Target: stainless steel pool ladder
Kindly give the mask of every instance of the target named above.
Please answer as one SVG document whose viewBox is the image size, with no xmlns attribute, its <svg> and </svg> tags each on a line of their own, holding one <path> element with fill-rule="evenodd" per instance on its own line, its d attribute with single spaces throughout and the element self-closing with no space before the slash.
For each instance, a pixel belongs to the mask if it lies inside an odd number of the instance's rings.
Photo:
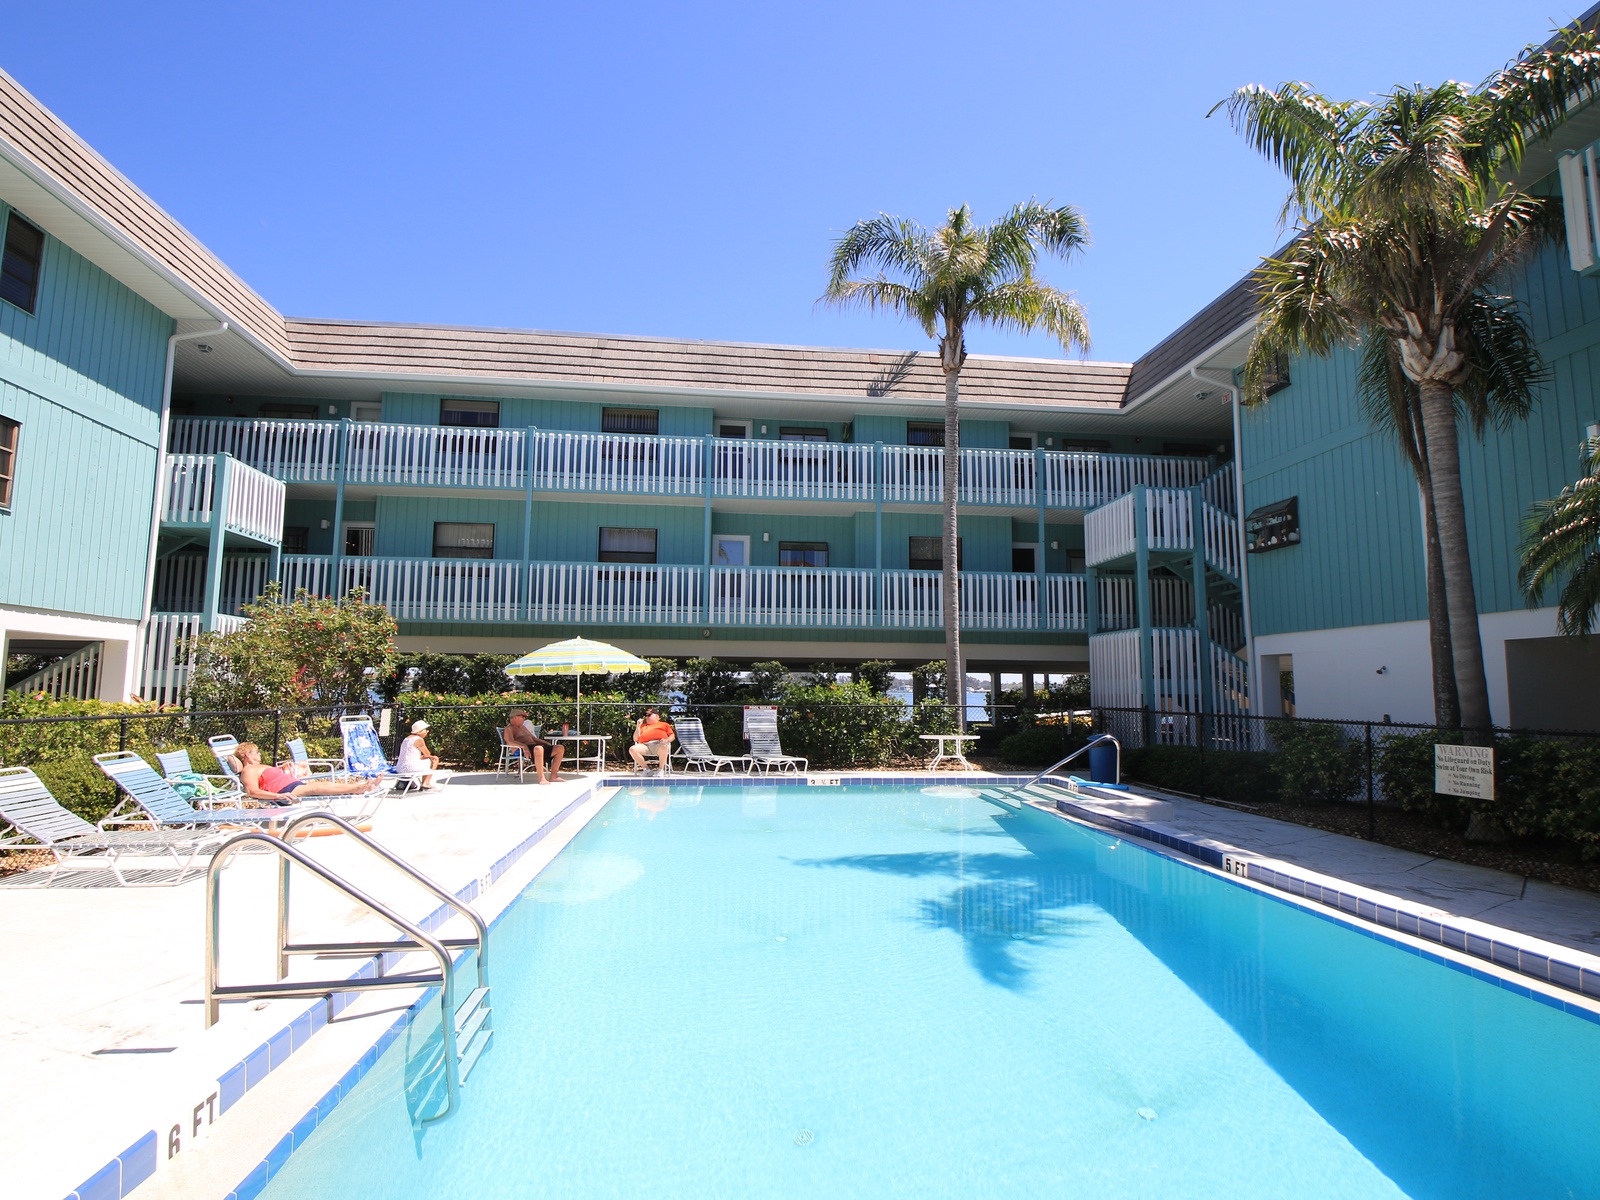
<svg viewBox="0 0 1600 1200">
<path fill-rule="evenodd" d="M 1120 742 L 1111 733 L 1103 733 L 1093 738 L 1068 755 L 1023 783 L 1012 785 L 998 785 L 982 789 L 980 793 L 983 798 L 1004 807 L 1019 811 L 1027 799 L 1053 799 L 1054 797 L 1042 792 L 1028 792 L 1034 785 L 1063 766 L 1089 751 L 1093 747 L 1104 742 L 1110 742 L 1116 749 L 1115 783 L 1120 784 Z"/>
<path fill-rule="evenodd" d="M 443 1119 L 457 1108 L 460 1083 L 466 1079 L 493 1036 L 489 1001 L 487 925 L 468 905 L 343 818 L 329 812 L 307 812 L 287 822 L 278 837 L 255 830 L 240 833 L 222 845 L 212 860 L 207 874 L 205 1000 L 207 1028 L 217 1023 L 222 999 L 266 999 L 329 996 L 337 992 L 415 987 L 440 988 L 441 1029 L 446 1104 L 440 1112 L 419 1122 L 427 1125 Z M 218 982 L 221 919 L 221 871 L 231 858 L 248 847 L 262 847 L 279 855 L 276 982 L 247 985 L 225 985 Z M 466 918 L 474 929 L 471 937 L 437 938 L 289 843 L 294 834 L 313 824 L 331 824 Z M 389 941 L 290 942 L 290 868 L 296 863 L 406 935 Z M 371 978 L 287 980 L 289 957 L 305 954 L 327 957 L 376 958 L 378 972 Z M 429 951 L 438 963 L 437 970 L 383 974 L 385 954 Z M 455 951 L 475 951 L 477 985 L 459 1006 L 455 1002 Z"/>
</svg>

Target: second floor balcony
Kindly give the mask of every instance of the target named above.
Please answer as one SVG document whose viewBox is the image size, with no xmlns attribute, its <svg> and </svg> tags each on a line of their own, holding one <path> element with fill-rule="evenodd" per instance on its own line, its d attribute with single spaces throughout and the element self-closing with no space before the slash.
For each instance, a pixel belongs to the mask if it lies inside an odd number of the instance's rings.
<svg viewBox="0 0 1600 1200">
<path fill-rule="evenodd" d="M 170 454 L 166 456 L 166 478 L 163 490 L 162 525 L 170 529 L 210 530 L 215 524 L 223 534 L 234 534 L 260 544 L 275 545 L 281 542 L 286 493 L 284 483 L 224 454 Z"/>
<path fill-rule="evenodd" d="M 403 487 L 464 488 L 551 493 L 829 501 L 919 506 L 942 502 L 944 450 L 939 447 L 656 436 L 521 429 L 477 429 L 441 426 L 266 419 L 178 418 L 172 422 L 171 449 L 184 454 L 225 453 L 283 482 Z M 1137 485 L 1183 488 L 1199 483 L 1210 470 L 1209 460 L 1188 457 L 968 448 L 961 449 L 960 503 L 970 506 L 1018 509 L 1089 509 L 1121 496 Z"/>
</svg>

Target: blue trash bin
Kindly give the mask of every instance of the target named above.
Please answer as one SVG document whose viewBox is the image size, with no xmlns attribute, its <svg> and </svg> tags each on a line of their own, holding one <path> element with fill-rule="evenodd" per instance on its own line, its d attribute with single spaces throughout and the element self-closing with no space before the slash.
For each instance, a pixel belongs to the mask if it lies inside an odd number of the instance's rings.
<svg viewBox="0 0 1600 1200">
<path fill-rule="evenodd" d="M 1102 783 L 1117 783 L 1117 747 L 1109 742 L 1103 742 L 1090 747 L 1088 755 L 1090 781 Z"/>
</svg>

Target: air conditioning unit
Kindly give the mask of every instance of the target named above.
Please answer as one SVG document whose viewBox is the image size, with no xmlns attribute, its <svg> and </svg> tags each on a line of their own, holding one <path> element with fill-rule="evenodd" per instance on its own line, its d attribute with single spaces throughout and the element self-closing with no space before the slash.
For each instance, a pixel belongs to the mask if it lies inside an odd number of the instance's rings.
<svg viewBox="0 0 1600 1200">
<path fill-rule="evenodd" d="M 1600 249 L 1600 203 L 1596 197 L 1597 183 L 1600 177 L 1595 144 L 1580 151 L 1566 151 L 1559 159 L 1559 174 L 1563 202 L 1567 243 L 1572 269 L 1582 274 L 1593 274 L 1600 270 L 1597 253 Z"/>
</svg>

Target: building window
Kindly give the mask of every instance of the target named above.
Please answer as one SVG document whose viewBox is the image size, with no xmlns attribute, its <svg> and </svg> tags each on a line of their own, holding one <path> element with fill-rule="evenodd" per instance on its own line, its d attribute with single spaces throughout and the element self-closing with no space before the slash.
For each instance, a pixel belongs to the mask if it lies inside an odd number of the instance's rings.
<svg viewBox="0 0 1600 1200">
<path fill-rule="evenodd" d="M 1031 451 L 1035 448 L 1034 436 L 1025 434 L 1021 435 L 1011 434 L 1008 438 L 1008 448 L 1012 450 Z"/>
<path fill-rule="evenodd" d="M 657 559 L 657 529 L 651 528 L 602 527 L 599 531 L 599 544 L 598 561 L 612 563 L 655 563 Z"/>
<path fill-rule="evenodd" d="M 434 526 L 433 556 L 437 558 L 490 559 L 494 558 L 494 544 L 495 526 L 491 523 L 458 523 L 436 522 Z"/>
<path fill-rule="evenodd" d="M 318 418 L 321 410 L 319 405 L 309 404 L 273 403 L 269 402 L 259 405 L 259 415 L 264 418 L 294 419 L 307 420 Z"/>
<path fill-rule="evenodd" d="M 283 530 L 282 543 L 282 552 L 288 554 L 308 554 L 309 527 L 285 526 Z"/>
<path fill-rule="evenodd" d="M 500 405 L 498 401 L 465 400 L 461 399 L 442 399 L 440 403 L 440 422 L 441 426 L 497 428 L 500 423 Z"/>
<path fill-rule="evenodd" d="M 1086 552 L 1081 549 L 1068 549 L 1066 553 L 1066 573 L 1071 574 L 1084 574 L 1086 570 Z"/>
<path fill-rule="evenodd" d="M 344 555 L 352 557 L 372 557 L 375 551 L 375 524 L 370 522 L 346 522 L 344 528 Z M 491 531 L 491 547 L 492 545 L 492 526 Z"/>
<path fill-rule="evenodd" d="M 913 446 L 937 446 L 942 447 L 945 443 L 945 431 L 943 422 L 907 422 L 907 444 Z"/>
<path fill-rule="evenodd" d="M 943 567 L 942 537 L 909 537 L 909 567 L 913 570 L 940 571 Z M 958 560 L 957 566 L 958 570 L 964 569 L 963 539 L 958 538 L 957 552 Z"/>
<path fill-rule="evenodd" d="M 602 412 L 602 432 L 612 433 L 654 435 L 659 434 L 659 411 L 654 409 L 620 408 L 604 408 Z"/>
<path fill-rule="evenodd" d="M 1105 441 L 1061 438 L 1058 447 L 1065 452 L 1092 453 L 1102 453 L 1110 451 L 1110 443 Z"/>
<path fill-rule="evenodd" d="M 10 509 L 12 505 L 17 456 L 20 437 L 20 423 L 12 419 L 0 417 L 0 509 Z"/>
<path fill-rule="evenodd" d="M 779 542 L 779 565 L 785 567 L 827 568 L 828 564 L 828 542 Z"/>
<path fill-rule="evenodd" d="M 1209 457 L 1212 452 L 1210 447 L 1200 444 L 1167 442 L 1163 444 L 1162 455 L 1167 456 L 1174 456 L 1204 458 Z"/>
<path fill-rule="evenodd" d="M 825 443 L 829 441 L 827 428 L 817 427 L 803 427 L 781 426 L 779 432 L 779 440 L 790 442 L 800 442 Z"/>
<path fill-rule="evenodd" d="M 13 212 L 9 215 L 5 235 L 3 259 L 0 263 L 0 297 L 29 313 L 35 312 L 44 238 L 41 231 Z"/>
</svg>

